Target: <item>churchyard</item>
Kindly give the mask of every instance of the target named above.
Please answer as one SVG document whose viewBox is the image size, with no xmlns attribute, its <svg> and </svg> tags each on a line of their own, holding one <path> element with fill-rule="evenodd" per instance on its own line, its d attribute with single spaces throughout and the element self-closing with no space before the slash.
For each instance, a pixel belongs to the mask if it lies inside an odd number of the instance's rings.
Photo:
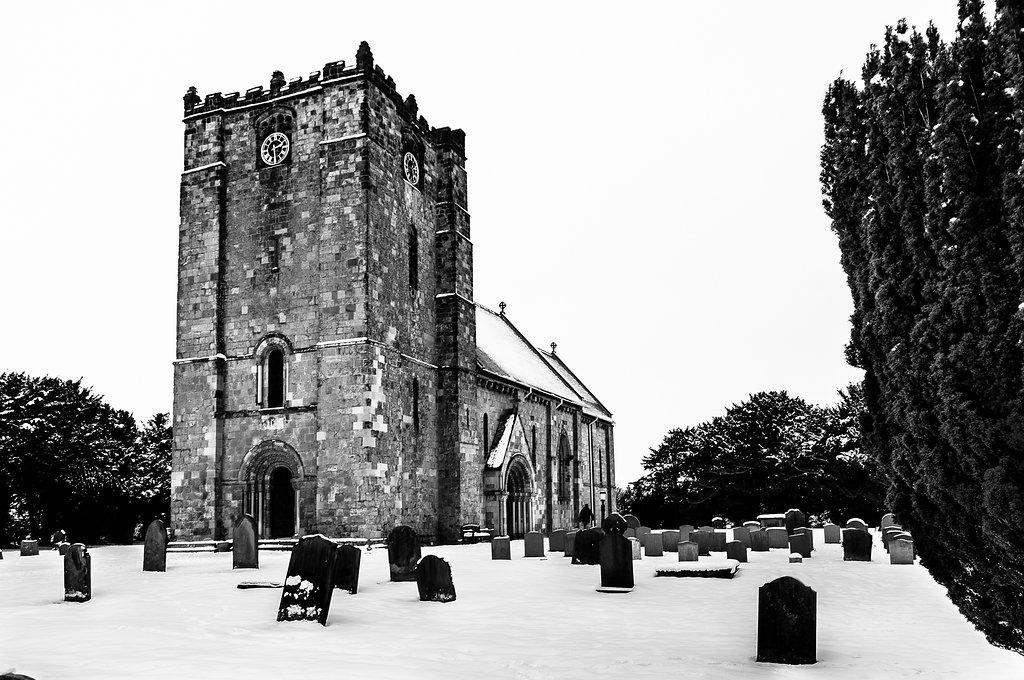
<svg viewBox="0 0 1024 680">
<path fill-rule="evenodd" d="M 140 546 L 91 547 L 91 600 L 65 602 L 66 563 L 84 564 L 80 549 L 72 548 L 66 561 L 57 550 L 5 550 L 0 565 L 0 673 L 12 669 L 35 678 L 160 678 L 205 677 L 288 678 L 328 672 L 354 678 L 600 678 L 609 677 L 766 678 L 1024 678 L 1024 657 L 991 646 L 957 611 L 919 563 L 887 554 L 879 530 L 861 533 L 855 525 L 806 531 L 784 548 L 767 548 L 767 531 L 682 526 L 683 531 L 652 531 L 644 527 L 612 526 L 615 541 L 594 541 L 594 533 L 556 535 L 554 542 L 531 534 L 524 540 L 442 546 L 416 547 L 405 538 L 390 551 L 383 547 L 328 549 L 316 538 L 299 565 L 288 551 L 259 551 L 258 569 L 232 567 L 238 556 L 227 552 L 166 553 L 165 571 L 142 569 L 155 564 Z M 759 663 L 758 621 L 770 600 L 811 594 L 814 665 Z M 277 620 L 290 601 L 281 587 L 238 588 L 239 583 L 290 582 L 296 592 L 324 596 L 311 590 L 319 556 L 329 555 L 332 587 L 328 615 L 313 610 L 296 621 Z M 424 597 L 425 581 L 394 565 L 412 560 L 444 582 L 449 569 L 455 592 Z M 658 578 L 654 574 L 682 569 L 714 569 L 730 564 L 728 578 Z M 599 593 L 601 581 L 625 564 L 631 566 L 633 587 L 621 581 Z M 890 544 L 908 543 L 897 527 L 891 531 Z M 836 543 L 837 530 L 843 533 L 848 545 Z M 864 538 L 872 550 L 866 560 Z"/>
</svg>

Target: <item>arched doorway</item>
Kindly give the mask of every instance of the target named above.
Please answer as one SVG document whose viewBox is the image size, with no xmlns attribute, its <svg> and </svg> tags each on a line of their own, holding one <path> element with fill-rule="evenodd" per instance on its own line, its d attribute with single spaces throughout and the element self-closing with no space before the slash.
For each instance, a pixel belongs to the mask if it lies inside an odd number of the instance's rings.
<svg viewBox="0 0 1024 680">
<path fill-rule="evenodd" d="M 287 467 L 279 466 L 272 470 L 269 478 L 268 491 L 268 512 L 269 538 L 292 537 L 295 533 L 295 489 L 293 488 L 291 471 Z"/>
<path fill-rule="evenodd" d="M 505 487 L 507 495 L 505 513 L 507 535 L 513 538 L 523 538 L 526 532 L 530 530 L 530 521 L 529 502 L 532 492 L 530 485 L 530 476 L 525 464 L 521 459 L 515 459 L 508 469 Z"/>
</svg>

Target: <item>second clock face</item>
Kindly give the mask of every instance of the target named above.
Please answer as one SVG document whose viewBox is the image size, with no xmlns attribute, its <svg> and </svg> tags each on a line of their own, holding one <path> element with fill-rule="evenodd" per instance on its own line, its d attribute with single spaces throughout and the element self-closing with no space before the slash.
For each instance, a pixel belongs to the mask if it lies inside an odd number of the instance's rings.
<svg viewBox="0 0 1024 680">
<path fill-rule="evenodd" d="M 284 134 L 280 132 L 273 132 L 266 137 L 263 141 L 260 150 L 261 158 L 266 165 L 271 166 L 277 165 L 284 161 L 288 154 L 290 149 L 290 143 L 288 137 Z"/>
<path fill-rule="evenodd" d="M 414 185 L 418 185 L 420 178 L 420 170 L 418 162 L 415 156 L 410 152 L 405 152 L 403 160 L 403 165 L 405 176 L 408 182 Z"/>
</svg>

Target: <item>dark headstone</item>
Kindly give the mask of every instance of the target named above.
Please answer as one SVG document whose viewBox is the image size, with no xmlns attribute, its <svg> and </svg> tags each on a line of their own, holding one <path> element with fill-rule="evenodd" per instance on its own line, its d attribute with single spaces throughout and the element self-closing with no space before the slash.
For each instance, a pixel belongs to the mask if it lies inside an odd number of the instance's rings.
<svg viewBox="0 0 1024 680">
<path fill-rule="evenodd" d="M 677 546 L 680 540 L 680 535 L 678 531 L 674 530 L 664 530 L 661 535 L 663 550 L 667 552 L 677 552 Z"/>
<path fill-rule="evenodd" d="M 706 532 L 711 533 L 715 531 L 715 527 L 714 527 L 710 525 L 703 525 L 698 528 L 699 531 L 703 531 Z"/>
<path fill-rule="evenodd" d="M 551 532 L 549 536 L 549 551 L 555 551 L 564 552 L 565 546 L 565 539 L 566 531 L 563 529 L 559 529 Z"/>
<path fill-rule="evenodd" d="M 501 536 L 499 537 L 494 537 L 491 542 L 491 552 L 492 560 L 511 560 L 510 537 L 506 536 Z"/>
<path fill-rule="evenodd" d="M 639 519 L 635 516 L 631 514 L 626 514 L 628 515 L 624 515 L 628 528 L 637 529 L 641 526 Z"/>
<path fill-rule="evenodd" d="M 891 525 L 881 531 L 881 537 L 883 545 L 887 551 L 889 543 L 893 537 L 903 532 L 903 529 L 897 525 Z"/>
<path fill-rule="evenodd" d="M 605 532 L 599 528 L 590 528 L 576 533 L 573 550 L 572 560 L 572 564 L 577 565 L 582 564 L 595 565 L 600 563 L 600 555 L 599 546 L 600 542 L 605 536 Z"/>
<path fill-rule="evenodd" d="M 756 516 L 762 528 L 779 527 L 785 527 L 785 514 L 773 513 L 767 513 Z"/>
<path fill-rule="evenodd" d="M 903 538 L 897 538 L 890 541 L 890 564 L 914 564 L 915 553 L 913 541 Z"/>
<path fill-rule="evenodd" d="M 64 558 L 64 583 L 65 593 L 64 600 L 70 602 L 85 602 L 91 600 L 91 558 L 84 544 L 78 543 L 71 545 Z"/>
<path fill-rule="evenodd" d="M 642 544 L 646 545 L 646 536 L 651 533 L 651 527 L 642 526 L 636 529 L 636 537 L 640 540 Z"/>
<path fill-rule="evenodd" d="M 812 550 L 810 536 L 806 533 L 801 533 L 797 534 L 788 535 L 789 547 L 790 552 L 798 554 L 804 558 L 810 558 Z"/>
<path fill-rule="evenodd" d="M 390 581 L 395 582 L 416 581 L 416 566 L 422 556 L 418 537 L 413 529 L 405 525 L 398 525 L 392 529 L 388 536 L 387 543 L 390 568 Z"/>
<path fill-rule="evenodd" d="M 456 595 L 450 565 L 443 559 L 435 555 L 426 555 L 419 562 L 415 570 L 417 584 L 419 593 L 420 601 L 449 602 L 456 600 Z"/>
<path fill-rule="evenodd" d="M 756 521 L 747 521 L 743 522 L 743 526 L 751 531 L 757 530 L 761 528 L 760 522 Z"/>
<path fill-rule="evenodd" d="M 789 563 L 802 563 L 804 557 L 798 553 L 791 553 L 789 556 Z"/>
<path fill-rule="evenodd" d="M 746 527 L 733 527 L 733 536 L 734 540 L 741 541 L 748 550 L 751 546 L 750 529 Z"/>
<path fill-rule="evenodd" d="M 826 544 L 836 544 L 841 543 L 841 528 L 837 525 L 829 523 L 824 526 L 824 540 Z"/>
<path fill-rule="evenodd" d="M 335 588 L 347 591 L 352 594 L 357 593 L 362 551 L 354 545 L 342 544 L 337 547 L 334 562 L 334 572 L 333 583 Z"/>
<path fill-rule="evenodd" d="M 145 533 L 143 571 L 166 571 L 166 563 L 167 533 L 161 520 L 155 519 L 148 526 Z"/>
<path fill-rule="evenodd" d="M 724 518 L 720 517 L 714 517 L 711 522 L 711 526 L 716 529 L 722 529 L 726 528 L 726 523 Z"/>
<path fill-rule="evenodd" d="M 816 663 L 816 592 L 793 577 L 783 576 L 760 587 L 758 605 L 757 661 L 792 665 Z"/>
<path fill-rule="evenodd" d="M 632 528 L 627 528 L 624 533 L 623 535 L 628 538 L 636 538 L 636 530 Z"/>
<path fill-rule="evenodd" d="M 769 551 L 769 544 L 767 531 L 763 529 L 750 532 L 751 546 L 751 551 L 756 552 L 765 552 Z"/>
<path fill-rule="evenodd" d="M 67 534 L 63 530 L 59 530 L 53 533 L 50 540 L 52 546 L 56 547 L 58 544 L 66 542 L 67 538 Z"/>
<path fill-rule="evenodd" d="M 685 541 L 678 544 L 678 561 L 698 561 L 698 555 L 699 551 L 698 544 L 692 541 Z"/>
<path fill-rule="evenodd" d="M 660 534 L 649 533 L 644 536 L 644 553 L 646 557 L 663 556 L 663 541 Z"/>
<path fill-rule="evenodd" d="M 599 559 L 601 574 L 601 586 L 607 588 L 634 588 L 632 561 L 632 548 L 629 540 L 618 532 L 605 534 L 599 545 Z"/>
<path fill-rule="evenodd" d="M 710 555 L 709 549 L 710 543 L 710 535 L 709 531 L 699 530 L 697 531 L 691 532 L 689 540 L 696 543 L 698 546 L 698 551 L 699 555 L 706 556 Z"/>
<path fill-rule="evenodd" d="M 842 531 L 842 535 L 844 554 L 844 561 L 871 561 L 872 536 L 866 529 L 849 528 Z"/>
<path fill-rule="evenodd" d="M 72 544 L 66 542 L 62 542 L 55 545 L 58 551 L 59 555 L 63 556 L 67 555 L 70 549 Z"/>
<path fill-rule="evenodd" d="M 885 529 L 890 526 L 897 524 L 895 517 L 892 513 L 888 513 L 883 515 L 880 521 L 880 530 L 884 533 Z"/>
<path fill-rule="evenodd" d="M 21 556 L 35 556 L 39 555 L 39 551 L 38 540 L 32 539 L 25 539 L 20 542 L 20 552 Z"/>
<path fill-rule="evenodd" d="M 616 512 L 607 516 L 602 520 L 601 527 L 606 533 L 612 533 L 623 534 L 629 527 L 624 517 Z"/>
<path fill-rule="evenodd" d="M 850 528 L 867 529 L 867 525 L 864 521 L 859 518 L 849 518 L 846 523 L 846 528 Z"/>
<path fill-rule="evenodd" d="M 726 555 L 727 559 L 734 559 L 745 564 L 747 561 L 747 549 L 745 544 L 741 541 L 734 540 L 726 543 Z"/>
<path fill-rule="evenodd" d="M 680 525 L 679 530 L 680 540 L 683 541 L 688 540 L 689 535 L 696 529 L 693 525 L 685 524 L 684 525 Z"/>
<path fill-rule="evenodd" d="M 0 680 L 35 680 L 34 678 L 25 675 L 12 672 L 8 672 L 0 675 Z"/>
<path fill-rule="evenodd" d="M 232 533 L 232 556 L 233 568 L 259 568 L 259 558 L 258 543 L 256 535 L 256 521 L 251 515 L 241 514 L 234 522 Z"/>
<path fill-rule="evenodd" d="M 709 544 L 709 551 L 714 552 L 724 552 L 726 548 L 727 537 L 725 531 L 713 531 L 708 534 Z"/>
<path fill-rule="evenodd" d="M 788 536 L 785 527 L 769 527 L 764 530 L 768 537 L 768 542 L 769 548 L 788 548 Z"/>
<path fill-rule="evenodd" d="M 574 557 L 575 541 L 578 531 L 567 531 L 565 538 L 565 546 L 564 557 Z"/>
<path fill-rule="evenodd" d="M 534 531 L 530 531 L 525 534 L 524 545 L 524 557 L 544 557 L 545 553 L 544 548 L 544 541 L 543 536 L 540 532 Z"/>
<path fill-rule="evenodd" d="M 806 526 L 806 521 L 805 514 L 798 509 L 790 509 L 784 514 L 785 527 L 787 530 L 787 534 L 794 534 L 796 528 Z"/>
<path fill-rule="evenodd" d="M 277 617 L 277 621 L 289 621 L 304 620 L 317 621 L 322 625 L 326 625 L 334 586 L 333 581 L 335 570 L 336 544 L 320 535 L 302 537 L 292 550 Z"/>
<path fill-rule="evenodd" d="M 810 544 L 811 550 L 814 551 L 814 538 L 813 529 L 806 527 L 799 527 L 793 531 L 794 533 L 806 535 Z"/>
</svg>

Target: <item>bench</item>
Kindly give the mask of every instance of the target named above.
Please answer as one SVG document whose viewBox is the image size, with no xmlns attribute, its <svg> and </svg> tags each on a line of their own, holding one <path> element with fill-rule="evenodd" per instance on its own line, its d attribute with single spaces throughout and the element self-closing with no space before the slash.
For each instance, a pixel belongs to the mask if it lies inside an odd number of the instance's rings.
<svg viewBox="0 0 1024 680">
<path fill-rule="evenodd" d="M 481 540 L 489 542 L 491 538 L 491 532 L 484 530 L 483 532 L 478 524 L 464 524 L 461 528 L 462 543 L 476 543 Z"/>
</svg>

